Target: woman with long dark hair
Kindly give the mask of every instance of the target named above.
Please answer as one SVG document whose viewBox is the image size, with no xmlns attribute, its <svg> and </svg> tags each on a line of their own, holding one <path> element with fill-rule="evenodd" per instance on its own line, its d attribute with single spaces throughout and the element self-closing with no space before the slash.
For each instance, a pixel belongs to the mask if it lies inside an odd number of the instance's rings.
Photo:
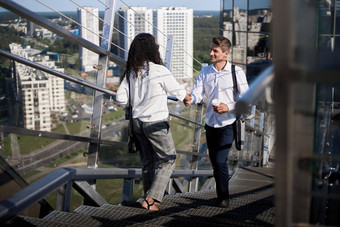
<svg viewBox="0 0 340 227">
<path fill-rule="evenodd" d="M 143 208 L 151 210 L 159 210 L 158 206 L 162 201 L 166 187 L 175 166 L 176 154 L 175 148 L 168 121 L 168 117 L 169 113 L 167 103 L 167 94 L 175 96 L 182 101 L 191 100 L 190 95 L 186 93 L 185 89 L 180 86 L 169 70 L 165 67 L 161 58 L 155 38 L 151 34 L 145 33 L 140 33 L 134 39 L 130 47 L 125 71 L 122 76 L 121 80 L 121 84 L 117 92 L 116 98 L 119 103 L 127 105 L 129 101 L 129 91 L 131 96 L 132 114 L 134 127 L 132 132 L 135 134 L 140 145 L 140 155 L 142 163 L 142 170 L 144 193 L 145 198 L 141 205 Z"/>
</svg>

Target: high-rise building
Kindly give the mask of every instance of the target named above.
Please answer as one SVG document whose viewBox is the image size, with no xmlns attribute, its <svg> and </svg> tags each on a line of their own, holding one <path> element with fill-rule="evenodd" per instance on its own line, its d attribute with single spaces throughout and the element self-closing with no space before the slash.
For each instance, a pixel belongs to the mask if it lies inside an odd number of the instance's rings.
<svg viewBox="0 0 340 227">
<path fill-rule="evenodd" d="M 171 71 L 176 78 L 178 79 L 191 81 L 193 76 L 193 9 L 188 9 L 185 7 L 162 7 L 157 10 L 157 39 L 160 45 L 160 49 L 161 53 L 165 54 L 165 49 L 162 47 L 166 47 L 167 38 L 162 33 L 173 36 L 174 43 L 172 53 L 172 58 Z"/>
<path fill-rule="evenodd" d="M 118 40 L 118 45 L 123 49 L 119 49 L 119 56 L 127 60 L 128 54 L 128 50 L 134 37 L 139 33 L 143 32 L 153 34 L 153 28 L 152 24 L 154 23 L 153 16 L 153 10 L 145 7 L 133 7 L 129 8 L 125 7 L 120 9 L 118 13 L 122 17 L 118 17 L 118 28 L 123 34 L 119 33 Z M 123 17 L 124 19 L 120 18 Z"/>
<path fill-rule="evenodd" d="M 51 131 L 52 127 L 52 118 L 51 114 L 54 113 L 59 114 L 65 112 L 64 80 L 60 78 L 32 68 L 20 63 L 16 63 L 16 75 L 19 89 L 17 93 L 21 94 L 22 102 L 22 107 L 24 111 L 23 122 L 25 128 L 29 129 L 45 131 Z M 22 48 L 20 44 L 12 43 L 10 47 L 12 53 L 53 69 L 61 72 L 65 69 L 56 67 L 55 62 L 50 60 L 48 55 L 42 55 L 39 50 L 31 49 L 30 47 Z"/>
<path fill-rule="evenodd" d="M 81 26 L 79 29 L 80 34 L 79 35 L 83 38 L 91 42 L 96 45 L 99 45 L 99 19 L 98 8 L 88 7 L 80 7 L 82 8 L 78 8 L 78 19 Z M 89 71 L 93 70 L 93 66 L 94 64 L 98 64 L 98 54 L 95 53 L 83 47 L 80 47 L 80 55 L 82 71 Z"/>
<path fill-rule="evenodd" d="M 122 8 L 118 11 L 121 17 L 118 17 L 118 22 L 119 30 L 126 35 L 120 34 L 118 38 L 118 45 L 124 50 L 119 50 L 119 55 L 124 58 L 127 59 L 128 50 L 133 38 L 139 33 L 142 32 L 153 34 L 156 38 L 160 46 L 160 52 L 163 59 L 165 58 L 167 42 L 167 37 L 171 35 L 173 38 L 173 43 L 171 67 L 170 69 L 173 74 L 178 80 L 191 81 L 193 76 L 193 9 L 188 9 L 185 7 L 162 7 L 156 10 L 146 9 L 146 7 L 133 7 L 129 8 Z"/>
</svg>

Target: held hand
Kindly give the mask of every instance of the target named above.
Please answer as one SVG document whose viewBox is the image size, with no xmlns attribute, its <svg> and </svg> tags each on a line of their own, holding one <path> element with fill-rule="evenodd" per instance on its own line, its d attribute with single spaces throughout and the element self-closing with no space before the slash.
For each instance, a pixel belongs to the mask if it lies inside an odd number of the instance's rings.
<svg viewBox="0 0 340 227">
<path fill-rule="evenodd" d="M 229 111 L 229 108 L 227 104 L 221 103 L 219 103 L 221 104 L 217 106 L 213 106 L 213 110 L 218 113 L 220 114 L 225 113 Z"/>
<path fill-rule="evenodd" d="M 186 96 L 183 101 L 183 102 L 186 107 L 189 106 L 190 106 L 192 98 L 191 94 L 186 94 Z"/>
</svg>

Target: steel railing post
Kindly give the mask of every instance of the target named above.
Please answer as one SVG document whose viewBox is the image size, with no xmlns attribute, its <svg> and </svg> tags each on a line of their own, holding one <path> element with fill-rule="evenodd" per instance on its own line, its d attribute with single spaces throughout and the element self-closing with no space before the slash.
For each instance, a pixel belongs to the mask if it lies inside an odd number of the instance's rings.
<svg viewBox="0 0 340 227">
<path fill-rule="evenodd" d="M 109 52 L 111 48 L 111 44 L 114 21 L 115 0 L 107 0 L 106 5 L 110 7 L 105 9 L 103 28 L 103 37 L 101 41 L 101 47 Z M 90 137 L 100 139 L 101 135 L 101 129 L 103 109 L 103 104 L 104 94 L 101 92 L 95 90 L 93 105 L 93 113 L 91 121 L 91 126 Z M 97 79 L 96 84 L 97 86 L 105 88 L 106 84 L 106 78 L 109 61 L 108 55 L 100 54 L 97 69 Z M 88 151 L 88 159 L 87 168 L 97 168 L 98 161 L 99 143 L 90 143 Z"/>
<path fill-rule="evenodd" d="M 70 211 L 71 195 L 72 185 L 72 181 L 71 181 L 66 184 L 60 187 L 57 191 L 56 206 L 56 210 L 69 212 Z"/>
<path fill-rule="evenodd" d="M 198 154 L 199 152 L 201 136 L 201 126 L 199 125 L 195 125 L 194 138 L 194 140 L 192 152 Z M 189 192 L 197 191 L 198 189 L 198 184 L 199 178 L 197 177 L 193 177 L 189 184 Z M 196 122 L 200 123 L 202 122 L 203 114 L 203 104 L 199 103 L 201 104 L 197 104 L 196 121 Z M 191 164 L 191 170 L 197 170 L 198 168 L 198 155 L 192 155 Z"/>
<path fill-rule="evenodd" d="M 134 178 L 125 178 L 124 180 L 122 196 L 122 201 L 132 201 L 133 199 L 133 191 L 135 180 Z"/>
</svg>

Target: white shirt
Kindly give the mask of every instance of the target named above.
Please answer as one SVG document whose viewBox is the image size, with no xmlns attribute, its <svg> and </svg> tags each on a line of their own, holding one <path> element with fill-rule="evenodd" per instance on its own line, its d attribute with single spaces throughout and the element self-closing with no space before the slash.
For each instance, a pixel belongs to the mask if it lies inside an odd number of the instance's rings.
<svg viewBox="0 0 340 227">
<path fill-rule="evenodd" d="M 149 72 L 147 77 L 146 72 L 146 67 L 139 72 L 139 75 L 136 79 L 131 71 L 130 76 L 130 81 L 131 91 L 132 113 L 133 118 L 137 118 L 144 122 L 163 120 L 167 118 L 169 114 L 167 103 L 167 98 L 168 94 L 174 96 L 180 100 L 183 101 L 186 95 L 186 90 L 182 87 L 179 84 L 169 70 L 165 66 L 156 64 L 149 62 Z M 121 104 L 128 105 L 129 95 L 129 86 L 125 77 L 117 91 L 116 100 Z"/>
<path fill-rule="evenodd" d="M 196 104 L 201 102 L 205 96 L 207 99 L 206 124 L 209 126 L 217 128 L 232 124 L 236 119 L 234 110 L 237 99 L 235 101 L 233 90 L 233 81 L 232 76 L 231 65 L 228 61 L 226 65 L 222 70 L 218 72 L 212 65 L 202 68 L 201 72 L 195 82 L 195 84 L 191 93 L 193 97 L 192 104 Z M 237 88 L 240 93 L 239 98 L 248 90 L 248 85 L 245 74 L 241 68 L 235 65 L 235 70 L 237 81 Z M 229 109 L 227 113 L 220 114 L 213 111 L 211 101 L 216 98 L 217 98 L 223 103 L 228 105 Z"/>
</svg>

